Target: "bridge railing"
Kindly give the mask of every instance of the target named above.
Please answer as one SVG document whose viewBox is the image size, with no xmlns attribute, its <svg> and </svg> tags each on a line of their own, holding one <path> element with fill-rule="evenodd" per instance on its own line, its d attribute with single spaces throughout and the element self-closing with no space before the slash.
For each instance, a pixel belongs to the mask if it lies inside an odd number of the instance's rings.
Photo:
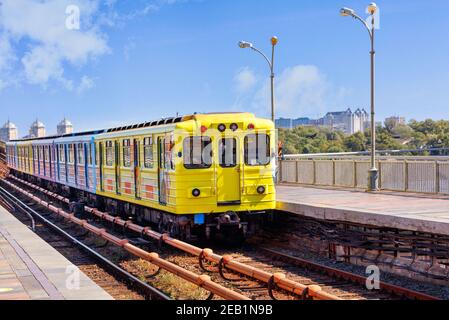
<svg viewBox="0 0 449 320">
<path fill-rule="evenodd" d="M 368 184 L 368 171 L 370 167 L 370 157 L 338 154 L 338 156 L 332 155 L 304 155 L 288 156 L 279 161 L 279 182 L 284 183 L 292 183 L 309 185 L 366 189 Z M 384 190 L 423 193 L 449 194 L 449 157 L 394 156 L 379 156 L 376 164 L 379 171 L 379 189 Z"/>
</svg>

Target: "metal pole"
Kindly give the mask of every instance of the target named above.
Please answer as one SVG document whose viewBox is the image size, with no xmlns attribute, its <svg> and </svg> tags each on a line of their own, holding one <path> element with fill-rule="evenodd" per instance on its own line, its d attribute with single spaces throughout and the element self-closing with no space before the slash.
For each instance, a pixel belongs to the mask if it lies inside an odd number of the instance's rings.
<svg viewBox="0 0 449 320">
<path fill-rule="evenodd" d="M 378 190 L 378 170 L 376 167 L 376 138 L 375 115 L 375 50 L 374 46 L 375 34 L 375 18 L 373 13 L 372 16 L 372 23 L 370 35 L 371 39 L 371 53 L 370 51 L 371 58 L 371 168 L 369 174 L 369 180 L 368 191 L 374 191 Z"/>
<path fill-rule="evenodd" d="M 272 57 L 270 66 L 271 72 L 271 118 L 274 124 L 275 120 L 275 107 L 274 88 L 274 76 L 275 78 L 274 69 L 274 60 L 275 46 L 273 43 L 272 48 Z"/>
</svg>

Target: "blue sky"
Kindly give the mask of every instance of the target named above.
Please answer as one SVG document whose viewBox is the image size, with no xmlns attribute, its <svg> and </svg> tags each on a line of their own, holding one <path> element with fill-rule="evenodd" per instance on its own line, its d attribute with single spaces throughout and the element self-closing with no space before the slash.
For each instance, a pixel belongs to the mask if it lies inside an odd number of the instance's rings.
<svg viewBox="0 0 449 320">
<path fill-rule="evenodd" d="M 239 40 L 249 40 L 264 52 L 270 52 L 270 36 L 277 35 L 279 39 L 276 61 L 278 116 L 303 116 L 318 117 L 328 111 L 369 106 L 369 38 L 362 25 L 356 21 L 339 16 L 339 7 L 351 6 L 363 16 L 368 1 L 341 0 L 100 0 L 3 0 L 0 10 L 0 121 L 5 122 L 8 117 L 19 126 L 20 135 L 25 135 L 31 122 L 37 117 L 47 124 L 48 133 L 55 132 L 56 123 L 65 116 L 72 120 L 76 130 L 104 127 L 196 112 L 240 110 L 255 112 L 258 116 L 269 117 L 268 68 L 265 61 L 254 52 L 236 47 Z M 381 27 L 377 32 L 377 113 L 379 120 L 391 115 L 402 115 L 411 118 L 449 119 L 449 40 L 448 1 L 379 0 Z M 80 30 L 65 29 L 66 7 L 69 3 L 80 6 L 81 21 Z"/>
</svg>

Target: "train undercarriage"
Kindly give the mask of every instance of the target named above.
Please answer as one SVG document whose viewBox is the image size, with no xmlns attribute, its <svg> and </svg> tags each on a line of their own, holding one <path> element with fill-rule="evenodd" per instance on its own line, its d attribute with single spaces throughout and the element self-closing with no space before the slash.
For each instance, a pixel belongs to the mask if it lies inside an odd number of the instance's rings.
<svg viewBox="0 0 449 320">
<path fill-rule="evenodd" d="M 183 240 L 190 241 L 200 239 L 214 240 L 229 245 L 237 245 L 258 232 L 263 224 L 272 221 L 274 214 L 270 211 L 244 212 L 229 211 L 222 213 L 218 213 L 205 215 L 201 221 L 195 221 L 195 215 L 177 215 L 151 208 L 99 195 L 93 194 L 89 192 L 64 185 L 20 172 L 12 170 L 11 174 L 21 179 L 29 182 L 70 199 L 70 209 L 76 216 L 85 216 L 84 209 L 85 205 L 99 210 L 124 219 L 132 220 L 142 225 L 149 226 L 155 230 Z"/>
</svg>

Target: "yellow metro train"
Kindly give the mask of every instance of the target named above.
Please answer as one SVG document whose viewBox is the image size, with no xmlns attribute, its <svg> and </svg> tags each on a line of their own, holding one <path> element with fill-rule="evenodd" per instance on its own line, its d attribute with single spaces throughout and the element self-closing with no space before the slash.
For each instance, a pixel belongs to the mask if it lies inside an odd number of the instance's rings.
<svg viewBox="0 0 449 320">
<path fill-rule="evenodd" d="M 142 222 L 147 221 L 174 235 L 189 238 L 193 233 L 204 232 L 208 237 L 214 234 L 223 234 L 227 237 L 242 236 L 254 230 L 259 222 L 275 208 L 275 191 L 274 180 L 276 147 L 274 125 L 270 120 L 258 118 L 249 113 L 218 113 L 214 114 L 198 114 L 149 122 L 125 127 L 34 139 L 17 140 L 7 143 L 7 162 L 13 173 L 51 189 L 71 195 L 74 201 L 83 201 L 122 216 L 132 217 Z"/>
</svg>

